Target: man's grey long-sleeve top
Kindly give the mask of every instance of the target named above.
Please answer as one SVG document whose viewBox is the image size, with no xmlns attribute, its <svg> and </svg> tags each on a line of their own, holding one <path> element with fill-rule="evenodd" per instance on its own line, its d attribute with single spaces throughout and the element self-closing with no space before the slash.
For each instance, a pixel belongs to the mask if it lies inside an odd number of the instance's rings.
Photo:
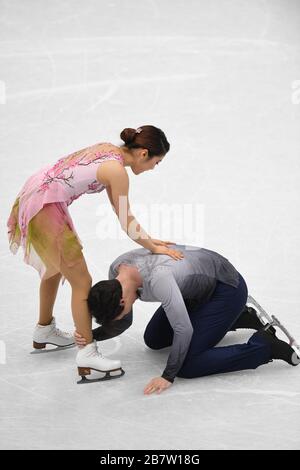
<svg viewBox="0 0 300 470">
<path fill-rule="evenodd" d="M 109 273 L 109 280 L 117 277 L 118 273 L 117 269 L 120 264 L 132 265 L 136 266 L 143 280 L 143 286 L 136 291 L 140 300 L 148 302 L 160 302 L 173 329 L 174 333 L 173 342 L 165 370 L 161 376 L 172 382 L 182 365 L 188 350 L 193 333 L 193 329 L 187 309 L 187 305 L 200 304 L 208 301 L 213 293 L 218 280 L 236 288 L 239 282 L 239 273 L 228 260 L 216 252 L 207 249 L 189 245 L 171 245 L 184 253 L 184 258 L 177 261 L 166 255 L 154 254 L 143 248 L 131 250 L 117 257 L 110 266 Z M 132 324 L 132 311 L 121 320 L 116 321 L 110 329 L 104 330 L 101 326 L 93 331 L 94 339 L 99 341 L 113 337 L 120 334 Z"/>
</svg>

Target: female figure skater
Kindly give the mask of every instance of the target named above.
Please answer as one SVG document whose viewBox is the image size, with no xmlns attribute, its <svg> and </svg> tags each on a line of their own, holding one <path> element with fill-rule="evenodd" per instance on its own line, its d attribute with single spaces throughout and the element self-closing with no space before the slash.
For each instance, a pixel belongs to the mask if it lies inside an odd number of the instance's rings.
<svg viewBox="0 0 300 470">
<path fill-rule="evenodd" d="M 46 344 L 53 344 L 60 347 L 66 347 L 74 344 L 73 336 L 56 328 L 53 308 L 60 280 L 68 280 L 72 290 L 71 309 L 76 330 L 86 339 L 89 346 L 80 350 L 77 355 L 77 364 L 83 367 L 91 367 L 106 371 L 121 368 L 120 361 L 107 360 L 99 353 L 93 339 L 91 317 L 88 311 L 87 299 L 92 283 L 92 279 L 82 252 L 83 247 L 75 228 L 67 206 L 84 193 L 99 193 L 105 189 L 123 230 L 138 244 L 156 254 L 165 254 L 176 260 L 182 259 L 183 255 L 180 251 L 167 247 L 173 243 L 153 239 L 141 228 L 131 211 L 128 199 L 129 179 L 125 166 L 130 167 L 135 176 L 152 169 L 163 160 L 170 147 L 163 130 L 148 124 L 137 129 L 126 128 L 119 134 L 125 145 L 118 147 L 110 143 L 98 143 L 61 158 L 54 164 L 47 165 L 28 179 L 17 196 L 12 208 L 7 224 L 10 250 L 15 254 L 21 244 L 24 251 L 24 261 L 38 271 L 41 279 L 40 288 L 40 303 L 39 320 L 33 335 L 33 346 L 37 349 L 45 348 Z M 125 201 L 128 209 L 126 214 L 122 214 L 120 204 Z M 138 234 L 131 234 L 130 226 L 139 227 Z"/>
</svg>

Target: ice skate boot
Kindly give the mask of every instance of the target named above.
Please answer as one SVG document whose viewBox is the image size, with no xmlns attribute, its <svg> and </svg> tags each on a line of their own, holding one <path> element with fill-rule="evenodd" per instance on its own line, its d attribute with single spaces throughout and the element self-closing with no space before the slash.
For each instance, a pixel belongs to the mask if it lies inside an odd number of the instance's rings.
<svg viewBox="0 0 300 470">
<path fill-rule="evenodd" d="M 249 304 L 255 307 L 256 314 L 263 325 L 269 324 L 269 328 L 270 328 L 272 332 L 275 328 L 271 329 L 272 324 L 273 326 L 274 321 L 273 316 L 270 316 L 252 296 L 248 296 L 247 301 L 247 305 Z"/>
<path fill-rule="evenodd" d="M 121 366 L 121 362 L 118 360 L 111 360 L 103 357 L 101 353 L 97 350 L 97 343 L 95 339 L 93 342 L 80 349 L 79 350 L 76 357 L 76 361 L 78 369 L 78 373 L 81 377 L 81 380 L 77 382 L 78 384 L 96 382 L 100 381 L 109 380 L 121 377 L 125 373 Z M 87 380 L 86 376 L 91 374 L 91 370 L 92 370 L 106 374 L 100 378 L 88 379 Z M 111 375 L 112 372 L 116 372 L 118 375 Z"/>
<path fill-rule="evenodd" d="M 299 358 L 300 356 L 300 346 L 296 339 L 292 336 L 286 328 L 279 320 L 276 316 L 272 315 L 270 316 L 258 303 L 253 297 L 249 296 L 247 302 L 255 306 L 257 310 L 257 314 L 262 322 L 267 321 L 267 323 L 264 328 L 272 331 L 274 327 L 278 328 L 285 334 L 288 339 L 290 347 L 293 348 Z"/>
<path fill-rule="evenodd" d="M 294 366 L 298 365 L 300 362 L 300 354 L 295 351 L 291 345 L 286 342 L 281 340 L 275 335 L 271 333 L 268 327 L 270 325 L 266 325 L 263 329 L 254 334 L 263 338 L 270 344 L 271 348 L 271 359 L 279 359 L 284 361 Z"/>
<path fill-rule="evenodd" d="M 257 330 L 257 331 L 265 326 L 265 323 L 262 322 L 255 309 L 246 305 L 242 313 L 230 329 L 229 331 L 235 331 L 238 329 L 250 329 Z M 274 335 L 276 331 L 274 327 L 270 325 L 270 330 Z"/>
<path fill-rule="evenodd" d="M 73 335 L 70 333 L 62 331 L 56 327 L 55 317 L 54 316 L 50 324 L 46 326 L 42 326 L 37 324 L 34 330 L 33 337 L 33 348 L 35 349 L 34 353 L 39 352 L 46 352 L 45 348 L 47 344 L 57 346 L 57 348 L 47 350 L 47 352 L 60 350 L 69 347 L 74 347 L 75 343 Z"/>
</svg>

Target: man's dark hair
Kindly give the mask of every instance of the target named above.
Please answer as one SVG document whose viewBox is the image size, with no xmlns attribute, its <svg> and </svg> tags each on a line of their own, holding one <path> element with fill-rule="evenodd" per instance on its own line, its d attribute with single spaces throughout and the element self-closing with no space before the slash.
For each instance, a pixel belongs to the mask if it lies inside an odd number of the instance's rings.
<svg viewBox="0 0 300 470">
<path fill-rule="evenodd" d="M 96 322 L 104 327 L 108 326 L 122 311 L 124 307 L 119 305 L 122 297 L 122 287 L 120 283 L 116 278 L 111 280 L 100 281 L 91 287 L 87 300 L 90 313 L 95 318 Z"/>
</svg>

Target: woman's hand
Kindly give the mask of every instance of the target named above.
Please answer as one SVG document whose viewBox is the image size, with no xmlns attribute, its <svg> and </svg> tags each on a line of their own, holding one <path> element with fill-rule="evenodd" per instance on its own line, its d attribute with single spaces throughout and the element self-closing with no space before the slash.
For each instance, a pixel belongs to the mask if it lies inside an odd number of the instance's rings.
<svg viewBox="0 0 300 470">
<path fill-rule="evenodd" d="M 155 245 L 155 247 L 150 251 L 155 254 L 162 254 L 167 255 L 171 257 L 176 260 L 180 260 L 184 258 L 184 257 L 183 253 L 177 250 L 166 247 L 168 246 L 162 245 Z"/>
<path fill-rule="evenodd" d="M 172 384 L 172 383 L 162 377 L 156 377 L 151 380 L 146 387 L 145 386 L 144 393 L 145 395 L 149 395 L 155 392 L 159 394 L 163 391 L 169 388 Z"/>
<path fill-rule="evenodd" d="M 77 346 L 80 348 L 82 348 L 87 345 L 87 343 L 86 339 L 82 336 L 75 330 L 74 334 L 74 338 Z"/>
<path fill-rule="evenodd" d="M 168 241 L 164 241 L 157 239 L 153 239 L 151 238 L 152 243 L 159 246 L 160 245 L 166 246 L 169 245 L 176 245 L 176 243 Z"/>
</svg>

